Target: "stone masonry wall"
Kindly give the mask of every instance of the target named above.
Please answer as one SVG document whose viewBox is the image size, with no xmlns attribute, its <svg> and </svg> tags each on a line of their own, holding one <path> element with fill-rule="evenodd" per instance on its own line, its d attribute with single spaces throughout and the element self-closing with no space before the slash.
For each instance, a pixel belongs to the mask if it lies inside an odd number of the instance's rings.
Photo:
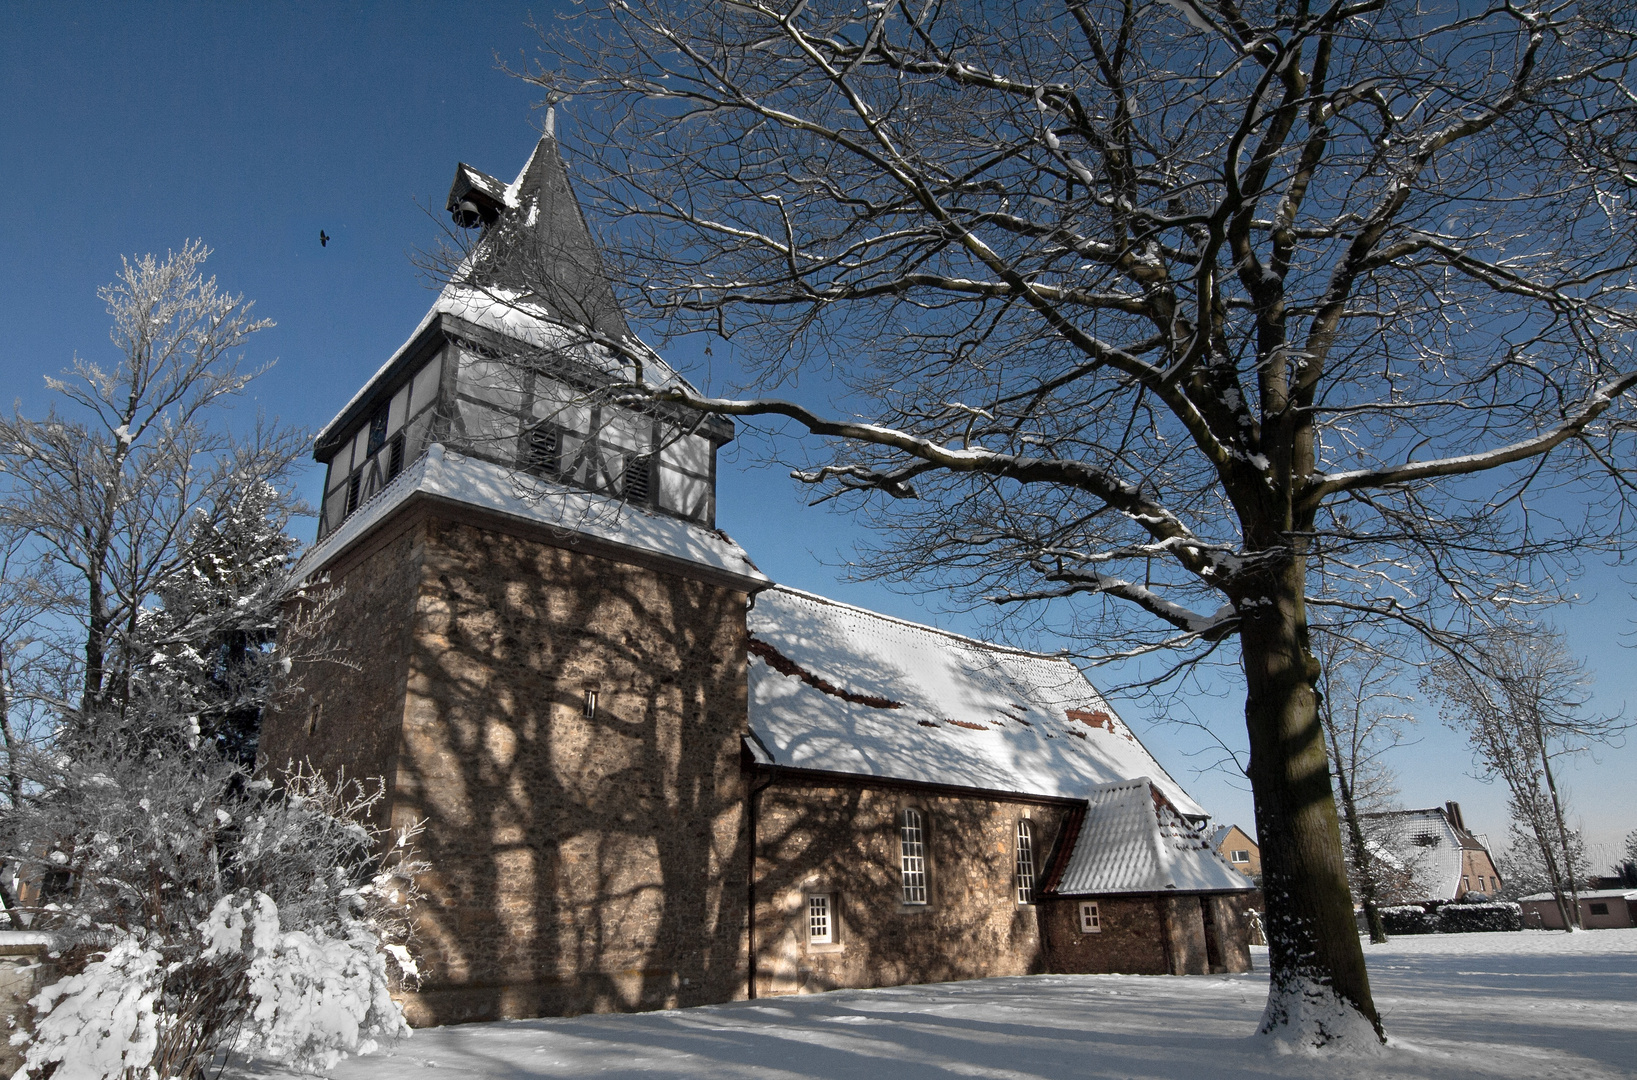
<svg viewBox="0 0 1637 1080">
<path fill-rule="evenodd" d="M 1035 825 L 1037 881 L 1042 879 L 1065 811 L 1059 803 L 930 793 L 907 787 L 834 784 L 783 776 L 758 795 L 756 913 L 757 993 L 771 995 L 1032 973 L 1043 970 L 1035 906 L 1016 902 L 1014 849 L 1018 817 L 1028 815 Z M 898 816 L 907 805 L 919 809 L 925 822 L 930 902 L 914 905 L 902 903 Z M 812 893 L 829 894 L 835 915 L 835 940 L 827 945 L 809 942 L 805 898 Z"/>
<path fill-rule="evenodd" d="M 394 780 L 394 820 L 426 819 L 421 851 L 434 868 L 417 925 L 425 981 L 404 1003 L 413 1024 L 655 1008 L 726 1000 L 744 994 L 746 870 L 739 754 L 746 713 L 746 596 L 736 591 L 436 517 L 428 523 L 413 629 L 401 751 Z M 586 691 L 596 691 L 595 712 L 586 716 Z"/>
<path fill-rule="evenodd" d="M 1250 971 L 1246 893 L 1201 896 L 1196 894 L 1081 897 L 1053 898 L 1042 904 L 1042 922 L 1046 929 L 1048 970 L 1065 973 L 1194 974 Z M 1101 931 L 1086 934 L 1080 929 L 1079 906 L 1082 899 L 1098 902 Z"/>
<path fill-rule="evenodd" d="M 314 637 L 302 642 L 280 641 L 281 648 L 319 659 L 296 663 L 264 719 L 259 751 L 272 778 L 293 763 L 307 762 L 330 777 L 342 770 L 348 778 L 390 780 L 396 768 L 413 622 L 424 554 L 425 525 L 411 522 L 348 556 L 332 569 L 330 586 L 335 596 L 333 611 Z"/>
</svg>

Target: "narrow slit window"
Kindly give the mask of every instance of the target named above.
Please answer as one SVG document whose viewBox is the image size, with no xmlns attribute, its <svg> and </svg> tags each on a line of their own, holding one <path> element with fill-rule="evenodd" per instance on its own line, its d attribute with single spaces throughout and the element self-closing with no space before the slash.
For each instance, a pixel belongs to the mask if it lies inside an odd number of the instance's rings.
<svg viewBox="0 0 1637 1080">
<path fill-rule="evenodd" d="M 388 409 L 384 405 L 374 415 L 371 419 L 366 450 L 366 454 L 371 456 L 378 452 L 385 443 L 389 417 Z"/>
<path fill-rule="evenodd" d="M 352 475 L 348 482 L 345 512 L 348 516 L 358 509 L 360 500 L 362 477 L 362 469 Z"/>
<path fill-rule="evenodd" d="M 584 692 L 582 715 L 588 719 L 596 718 L 599 700 L 599 691 L 594 688 L 586 688 Z"/>
<path fill-rule="evenodd" d="M 1079 904 L 1080 930 L 1082 934 L 1101 933 L 1100 913 L 1098 902 L 1083 902 Z"/>
<path fill-rule="evenodd" d="M 1035 900 L 1035 867 L 1032 822 L 1026 818 L 1018 820 L 1016 842 L 1016 888 L 1017 902 L 1023 904 L 1032 904 Z"/>
<path fill-rule="evenodd" d="M 927 903 L 927 886 L 924 825 L 922 814 L 917 810 L 912 808 L 902 811 L 900 831 L 901 875 L 902 901 L 907 904 L 923 905 Z"/>
<path fill-rule="evenodd" d="M 320 724 L 321 710 L 321 702 L 314 700 L 309 701 L 306 733 L 309 737 L 317 733 Z"/>
<path fill-rule="evenodd" d="M 811 944 L 830 944 L 834 942 L 833 914 L 830 894 L 808 894 L 807 901 L 808 939 Z"/>
</svg>

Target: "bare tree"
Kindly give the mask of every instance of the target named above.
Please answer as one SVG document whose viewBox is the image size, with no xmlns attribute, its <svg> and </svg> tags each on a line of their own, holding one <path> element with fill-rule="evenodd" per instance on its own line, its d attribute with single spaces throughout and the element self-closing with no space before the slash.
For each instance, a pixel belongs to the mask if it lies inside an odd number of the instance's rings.
<svg viewBox="0 0 1637 1080">
<path fill-rule="evenodd" d="M 547 35 L 551 59 L 529 76 L 577 118 L 565 129 L 595 211 L 618 222 L 614 270 L 669 331 L 712 331 L 735 341 L 763 392 L 804 371 L 831 372 L 845 390 L 834 406 L 705 394 L 643 379 L 645 347 L 620 332 L 587 332 L 640 373 L 622 394 L 789 425 L 823 440 L 824 454 L 796 477 L 893 525 L 866 571 L 938 583 L 973 601 L 1034 605 L 1089 660 L 1179 647 L 1195 658 L 1237 641 L 1267 895 L 1272 988 L 1262 1030 L 1318 1044 L 1381 1033 L 1352 913 L 1315 685 L 1307 610 L 1315 604 L 1447 645 L 1490 606 L 1551 600 L 1555 570 L 1622 526 L 1590 518 L 1629 510 L 1632 295 L 1635 18 L 1629 4 L 1293 3 L 1219 0 L 845 5 L 754 0 L 705 7 L 623 0 Z"/>
<path fill-rule="evenodd" d="M 1398 689 L 1403 677 L 1402 669 L 1391 657 L 1332 628 L 1314 630 L 1314 653 L 1320 664 L 1318 715 L 1324 729 L 1344 835 L 1350 884 L 1365 913 L 1372 943 L 1388 941 L 1378 906 L 1391 901 L 1389 877 L 1403 876 L 1403 860 L 1390 854 L 1369 816 L 1390 810 L 1398 792 L 1385 755 L 1407 744 L 1406 728 L 1414 716 L 1405 710 L 1410 699 Z"/>
<path fill-rule="evenodd" d="M 16 413 L 0 420 L 0 524 L 22 539 L 10 562 L 24 571 L 17 579 L 52 584 L 31 594 L 46 601 L 42 617 L 32 618 L 31 658 L 73 678 L 57 684 L 58 699 L 45 704 L 73 730 L 111 716 L 123 720 L 131 700 L 135 640 L 145 604 L 154 603 L 161 584 L 174 579 L 188 561 L 188 539 L 204 522 L 223 519 L 243 493 L 270 479 L 278 492 L 304 442 L 299 432 L 257 424 L 244 436 L 227 429 L 225 408 L 257 372 L 242 370 L 239 350 L 250 336 L 271 323 L 254 319 L 242 297 L 223 294 L 200 272 L 209 250 L 195 241 L 162 260 L 149 255 L 125 264 L 118 280 L 100 292 L 112 319 L 111 337 L 122 359 L 110 370 L 78 357 L 63 377 L 46 379 L 66 407 L 38 421 Z M 8 618 L 19 611 L 8 597 Z"/>
<path fill-rule="evenodd" d="M 1566 799 L 1553 772 L 1553 760 L 1616 737 L 1629 725 L 1621 718 L 1588 715 L 1590 675 L 1583 663 L 1568 653 L 1562 635 L 1538 626 L 1509 626 L 1492 630 L 1483 640 L 1481 650 L 1469 657 L 1451 657 L 1433 666 L 1425 686 L 1440 702 L 1445 720 L 1467 733 L 1480 769 L 1506 783 L 1510 796 L 1513 859 L 1539 865 L 1555 898 L 1566 927 L 1579 927 L 1578 879 L 1586 867 L 1578 835 L 1567 825 Z"/>
</svg>

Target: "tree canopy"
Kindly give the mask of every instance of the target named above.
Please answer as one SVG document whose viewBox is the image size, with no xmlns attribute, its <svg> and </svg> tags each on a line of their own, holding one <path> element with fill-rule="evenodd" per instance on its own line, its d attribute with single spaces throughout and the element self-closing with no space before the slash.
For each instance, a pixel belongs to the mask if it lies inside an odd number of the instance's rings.
<svg viewBox="0 0 1637 1080">
<path fill-rule="evenodd" d="M 753 363 L 757 396 L 711 397 L 683 384 L 622 390 L 740 417 L 785 417 L 823 439 L 824 453 L 799 479 L 879 513 L 894 526 L 871 569 L 934 581 L 1002 604 L 1041 603 L 1087 658 L 1180 646 L 1196 655 L 1236 641 L 1246 678 L 1250 765 L 1268 894 L 1274 985 L 1264 1029 L 1320 1043 L 1349 1037 L 1314 1004 L 1335 995 L 1379 1030 L 1353 924 L 1315 699 L 1310 617 L 1396 626 L 1444 648 L 1503 608 L 1551 601 L 1587 549 L 1623 545 L 1630 495 L 1634 224 L 1637 16 L 1621 1 L 1551 4 L 1073 0 L 1029 7 L 985 2 L 843 4 L 754 0 L 697 8 L 655 0 L 623 0 L 547 33 L 548 61 L 530 75 L 574 116 L 563 128 L 596 212 L 616 222 L 615 272 L 661 327 L 728 336 Z M 762 396 L 815 367 L 835 372 L 849 392 L 839 411 Z M 592 335 L 610 348 L 641 356 L 639 342 Z"/>
</svg>

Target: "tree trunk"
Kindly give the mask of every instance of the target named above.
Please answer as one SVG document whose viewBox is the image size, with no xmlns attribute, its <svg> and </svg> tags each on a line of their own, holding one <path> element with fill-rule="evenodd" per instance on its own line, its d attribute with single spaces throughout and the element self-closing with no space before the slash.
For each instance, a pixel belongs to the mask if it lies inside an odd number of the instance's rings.
<svg viewBox="0 0 1637 1080">
<path fill-rule="evenodd" d="M 1578 889 L 1573 854 L 1558 792 L 1549 762 L 1549 756 L 1543 726 L 1537 714 L 1535 718 L 1536 738 L 1544 775 L 1550 796 L 1554 819 L 1563 858 L 1562 872 L 1568 894 L 1568 913 L 1565 924 L 1566 929 L 1581 929 L 1580 913 L 1578 906 Z M 1566 890 L 1559 888 L 1559 908 L 1565 906 L 1562 893 Z"/>
<path fill-rule="evenodd" d="M 1341 837 L 1314 685 L 1319 671 L 1309 648 L 1304 596 L 1305 566 L 1297 555 L 1257 580 L 1256 595 L 1240 604 L 1242 653 L 1247 682 L 1246 717 L 1251 751 L 1249 774 L 1253 788 L 1267 909 L 1271 989 L 1260 1031 L 1267 1033 L 1298 1030 L 1317 1045 L 1356 1037 L 1356 1027 L 1338 1018 L 1335 998 L 1358 1012 L 1381 1038 L 1381 1023 L 1374 1006 L 1342 856 Z"/>
<path fill-rule="evenodd" d="M 1380 913 L 1373 874 L 1370 867 L 1370 853 L 1365 839 L 1351 788 L 1345 776 L 1338 771 L 1337 776 L 1348 839 L 1359 884 L 1360 900 L 1365 913 L 1371 941 L 1374 945 L 1389 941 Z"/>
</svg>

